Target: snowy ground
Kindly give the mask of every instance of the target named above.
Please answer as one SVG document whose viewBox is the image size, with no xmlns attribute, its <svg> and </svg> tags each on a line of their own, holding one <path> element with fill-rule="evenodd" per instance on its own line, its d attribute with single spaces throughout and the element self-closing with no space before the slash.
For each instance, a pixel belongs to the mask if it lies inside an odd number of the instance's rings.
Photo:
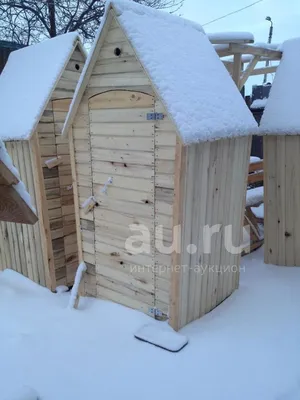
<svg viewBox="0 0 300 400">
<path fill-rule="evenodd" d="M 187 326 L 181 331 L 189 337 L 190 343 L 179 353 L 173 354 L 134 339 L 133 334 L 141 325 L 153 320 L 140 313 L 105 301 L 85 299 L 81 302 L 81 309 L 76 311 L 67 309 L 69 294 L 53 294 L 10 271 L 0 272 L 0 400 L 16 400 L 11 396 L 12 389 L 26 385 L 36 390 L 42 400 L 86 400 L 93 399 L 116 400 L 124 399 L 137 400 L 171 399 L 178 400 L 300 400 L 300 268 L 284 268 L 263 265 L 262 260 L 262 249 L 243 259 L 246 271 L 241 273 L 241 285 L 238 291 L 209 315 Z"/>
</svg>

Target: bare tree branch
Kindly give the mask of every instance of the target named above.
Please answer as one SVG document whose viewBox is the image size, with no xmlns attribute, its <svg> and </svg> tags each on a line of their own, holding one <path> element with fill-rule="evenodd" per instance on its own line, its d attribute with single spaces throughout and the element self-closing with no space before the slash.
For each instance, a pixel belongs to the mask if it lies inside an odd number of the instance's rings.
<svg viewBox="0 0 300 400">
<path fill-rule="evenodd" d="M 12 41 L 27 45 L 38 42 L 46 38 L 53 37 L 66 32 L 77 31 L 83 36 L 84 40 L 88 42 L 93 40 L 94 38 L 104 13 L 105 4 L 105 0 L 0 0 L 0 38 Z M 185 0 L 132 0 L 138 3 L 158 9 L 165 9 L 175 13 L 182 5 Z"/>
</svg>

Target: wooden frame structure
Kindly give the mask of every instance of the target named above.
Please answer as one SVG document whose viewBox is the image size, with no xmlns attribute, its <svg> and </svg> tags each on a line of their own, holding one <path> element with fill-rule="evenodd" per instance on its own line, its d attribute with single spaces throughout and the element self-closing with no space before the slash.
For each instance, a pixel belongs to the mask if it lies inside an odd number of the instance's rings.
<svg viewBox="0 0 300 400">
<path fill-rule="evenodd" d="M 229 138 L 184 146 L 178 135 L 177 129 L 160 96 L 144 68 L 132 44 L 119 22 L 117 13 L 111 6 L 94 47 L 93 53 L 82 77 L 64 128 L 64 135 L 68 134 L 71 145 L 71 154 L 74 188 L 79 254 L 79 259 L 86 263 L 87 271 L 84 275 L 82 294 L 111 300 L 139 310 L 160 319 L 170 318 L 170 324 L 176 330 L 213 309 L 238 287 L 239 277 L 238 267 L 221 274 L 218 267 L 224 265 L 239 266 L 240 254 L 231 254 L 224 247 L 224 227 L 232 223 L 234 245 L 239 245 L 242 230 L 251 136 Z M 135 254 L 126 248 L 125 242 L 133 233 L 129 227 L 130 223 L 148 227 L 151 251 L 147 254 Z M 211 254 L 206 254 L 200 246 L 196 253 L 190 254 L 186 251 L 187 244 L 200 241 L 201 231 L 205 225 L 211 226 L 219 223 L 224 226 L 214 237 Z M 160 238 L 165 245 L 171 246 L 173 239 L 173 228 L 182 224 L 182 230 L 175 237 L 176 247 L 181 240 L 181 249 L 167 254 L 160 253 L 153 245 Z M 240 81 L 242 63 L 234 70 L 235 80 Z M 165 117 L 154 121 L 147 120 L 146 116 L 154 113 Z M 202 274 L 194 270 L 198 263 L 208 266 Z M 163 233 L 156 229 L 161 225 L 165 226 Z M 112 183 L 107 186 L 108 179 L 112 177 Z M 103 191 L 104 186 L 107 190 L 107 196 Z"/>
<path fill-rule="evenodd" d="M 250 76 L 275 73 L 277 69 L 277 66 L 261 67 L 257 67 L 258 62 L 265 62 L 266 60 L 273 61 L 281 61 L 282 53 L 281 51 L 259 46 L 249 43 L 241 43 L 233 38 L 226 41 L 228 42 L 226 43 L 220 40 L 218 45 L 217 41 L 214 41 L 216 51 L 236 83 L 239 89 L 243 89 L 242 88 Z"/>
<path fill-rule="evenodd" d="M 61 132 L 75 89 L 86 59 L 86 55 L 78 36 L 66 52 L 65 61 L 60 70 L 52 87 L 49 87 L 45 104 L 40 104 L 39 116 L 36 124 L 28 139 L 20 140 L 6 140 L 5 145 L 15 166 L 19 169 L 21 178 L 27 187 L 37 211 L 39 219 L 38 223 L 33 226 L 4 222 L 0 223 L 0 241 L 4 247 L 0 264 L 0 269 L 11 268 L 28 277 L 35 282 L 54 290 L 59 285 L 71 286 L 74 281 L 78 260 L 76 229 L 69 145 L 68 139 L 62 138 Z M 27 48 L 21 51 L 26 51 L 31 48 Z M 9 68 L 9 62 L 6 67 Z"/>
</svg>

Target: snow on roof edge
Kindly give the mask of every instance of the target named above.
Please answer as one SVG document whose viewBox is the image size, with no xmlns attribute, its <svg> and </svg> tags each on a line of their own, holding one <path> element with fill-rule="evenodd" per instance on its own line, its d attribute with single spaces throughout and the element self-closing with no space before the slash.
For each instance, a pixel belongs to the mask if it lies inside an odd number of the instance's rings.
<svg viewBox="0 0 300 400">
<path fill-rule="evenodd" d="M 105 6 L 105 11 L 101 21 L 101 23 L 95 38 L 93 45 L 88 54 L 85 65 L 83 69 L 79 80 L 76 87 L 74 94 L 62 131 L 62 135 L 66 136 L 68 133 L 80 103 L 83 93 L 79 93 L 83 88 L 82 92 L 84 91 L 86 86 L 85 81 L 89 73 L 92 68 L 91 62 L 105 25 L 107 21 L 108 15 L 111 9 L 118 15 L 127 7 L 128 0 L 125 1 L 121 0 L 108 0 Z M 173 20 L 174 18 L 181 23 L 183 22 L 188 25 L 203 33 L 205 33 L 201 25 L 193 21 L 185 19 L 181 17 L 172 14 L 172 15 L 169 14 L 160 10 L 162 12 Z M 149 7 L 139 4 L 138 5 L 132 2 L 129 7 L 134 7 L 139 14 L 139 8 L 149 12 L 149 9 L 155 13 L 159 10 L 154 9 L 153 10 Z"/>
<path fill-rule="evenodd" d="M 300 63 L 300 37 L 287 40 L 282 45 L 282 51 L 283 53 L 281 61 L 277 68 L 277 70 L 263 115 L 262 116 L 259 129 L 259 134 L 266 135 L 300 135 L 300 119 L 298 95 L 300 87 L 299 65 Z"/>
<path fill-rule="evenodd" d="M 15 59 L 17 60 L 20 58 L 20 54 L 30 51 L 32 47 L 41 45 L 45 42 L 60 40 L 62 36 L 66 37 L 67 36 L 71 38 L 72 44 L 68 50 L 69 50 L 65 58 L 64 66 L 60 70 L 56 77 L 55 81 L 48 92 L 47 97 L 45 95 L 45 101 L 42 102 L 41 105 L 35 114 L 34 121 L 31 125 L 31 128 L 27 130 L 27 133 L 21 134 L 14 136 L 5 133 L 1 134 L 0 132 L 0 139 L 6 142 L 11 141 L 26 140 L 30 140 L 35 131 L 41 117 L 44 111 L 61 76 L 64 71 L 65 67 L 69 61 L 72 54 L 77 45 L 85 59 L 87 56 L 86 51 L 83 46 L 81 40 L 80 35 L 76 32 L 70 32 L 65 34 L 56 36 L 55 38 L 47 39 L 35 45 L 27 46 L 15 51 L 10 53 L 8 61 L 2 73 L 2 76 L 5 71 L 6 67 L 10 69 L 10 64 L 13 64 Z M 1 81 L 1 75 L 0 77 L 0 83 Z"/>
<path fill-rule="evenodd" d="M 131 18 L 136 17 L 136 14 L 143 16 L 146 10 L 145 16 L 148 17 L 148 14 L 161 17 L 161 15 L 169 19 L 174 23 L 174 18 L 176 23 L 180 20 L 181 27 L 194 28 L 194 24 L 184 20 L 179 17 L 175 16 L 137 4 L 127 1 L 113 0 L 108 3 L 105 14 L 99 29 L 93 46 L 87 59 L 86 64 L 76 88 L 74 96 L 61 134 L 66 135 L 70 129 L 78 108 L 89 78 L 92 72 L 95 60 L 93 58 L 100 41 L 100 39 L 107 22 L 108 14 L 110 10 L 117 11 L 117 18 L 136 51 L 140 60 L 144 65 L 147 71 L 147 69 L 141 57 L 124 26 L 125 18 L 123 14 L 127 15 L 126 22 L 130 16 L 128 12 L 132 12 Z M 225 137 L 249 136 L 257 131 L 257 125 L 245 103 L 244 109 L 237 107 L 240 113 L 246 109 L 249 114 L 249 118 L 244 114 L 245 119 L 244 124 L 241 124 L 241 118 L 235 127 L 226 120 L 225 124 L 219 124 L 217 128 L 208 127 L 207 131 L 203 130 L 201 133 L 190 129 L 193 133 L 187 138 L 178 125 L 173 117 L 174 110 L 170 110 L 168 106 L 161 95 L 161 88 L 157 87 L 150 73 L 149 77 L 154 88 L 164 104 L 182 140 L 186 144 L 210 140 L 218 140 Z M 236 90 L 236 99 L 233 103 L 242 104 L 237 101 L 237 99 L 240 94 L 232 81 L 232 85 Z M 202 28 L 200 30 L 198 24 L 196 24 L 196 30 L 207 38 Z M 221 66 L 225 69 L 218 57 Z M 139 11 L 135 14 L 136 9 Z M 226 124 L 229 125 L 226 129 Z M 130 23 L 134 25 L 132 21 Z"/>
<path fill-rule="evenodd" d="M 224 40 L 232 42 L 237 41 L 253 41 L 254 43 L 254 36 L 252 33 L 248 32 L 244 32 L 236 31 L 238 32 L 230 31 L 225 31 L 223 32 L 208 32 L 206 33 L 209 39 L 210 40 L 217 41 L 215 42 Z"/>
<path fill-rule="evenodd" d="M 87 53 L 82 44 L 80 36 L 77 32 L 72 32 L 74 35 L 73 47 L 70 51 L 65 63 L 65 65 L 61 70 L 60 74 L 58 75 L 54 85 L 53 85 L 51 90 L 49 93 L 48 98 L 45 102 L 39 115 L 39 117 L 36 121 L 35 125 L 33 127 L 30 136 L 27 138 L 30 139 L 34 133 L 41 117 L 55 89 L 55 88 L 59 81 L 63 72 L 65 67 L 69 61 L 71 56 L 77 45 L 79 45 L 80 50 L 82 51 L 84 56 L 87 58 Z M 73 95 L 74 96 L 75 92 Z"/>
<path fill-rule="evenodd" d="M 175 15 L 177 14 L 172 14 L 165 11 L 154 8 L 137 3 L 126 0 L 108 0 L 108 7 L 112 6 L 118 16 L 126 11 L 132 11 L 138 15 L 142 15 L 146 14 L 152 16 L 156 18 L 167 19 L 172 23 L 176 22 L 178 24 L 186 26 L 189 26 L 194 29 L 205 34 L 203 27 L 198 23 L 194 21 Z"/>
</svg>

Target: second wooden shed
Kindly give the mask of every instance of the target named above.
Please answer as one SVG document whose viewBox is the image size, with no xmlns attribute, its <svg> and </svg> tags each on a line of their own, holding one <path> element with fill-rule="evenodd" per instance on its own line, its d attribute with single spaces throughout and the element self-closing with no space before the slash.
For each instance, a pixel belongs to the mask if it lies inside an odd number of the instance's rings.
<svg viewBox="0 0 300 400">
<path fill-rule="evenodd" d="M 300 37 L 286 41 L 282 46 L 283 54 L 282 59 L 279 65 L 261 121 L 260 131 L 264 136 L 264 184 L 265 190 L 264 207 L 265 218 L 264 222 L 265 230 L 265 262 L 285 266 L 300 266 L 300 140 L 300 114 L 299 101 L 300 79 L 299 71 L 300 57 Z"/>
<path fill-rule="evenodd" d="M 1 223 L 0 235 L 4 248 L 5 257 L 1 262 L 0 269 L 12 268 L 38 283 L 54 290 L 59 285 L 72 285 L 78 262 L 72 181 L 68 140 L 61 137 L 61 132 L 73 94 L 85 61 L 85 54 L 77 33 L 69 33 L 11 53 L 7 63 L 0 77 L 0 137 L 4 142 L 13 162 L 20 172 L 21 178 L 26 185 L 37 210 L 39 221 L 33 226 L 19 224 Z"/>
<path fill-rule="evenodd" d="M 176 330 L 211 310 L 233 292 L 238 285 L 240 254 L 235 254 L 232 245 L 225 247 L 224 234 L 226 226 L 232 225 L 234 245 L 240 243 L 251 140 L 249 135 L 256 130 L 256 124 L 241 95 L 200 26 L 177 17 L 130 2 L 109 2 L 105 16 L 75 94 L 64 129 L 71 141 L 74 179 L 78 184 L 74 188 L 80 258 L 86 262 L 89 271 L 85 274 L 85 294 L 111 300 L 142 311 L 158 318 L 170 318 L 171 324 Z M 206 226 L 217 226 L 210 249 L 205 244 Z"/>
</svg>

